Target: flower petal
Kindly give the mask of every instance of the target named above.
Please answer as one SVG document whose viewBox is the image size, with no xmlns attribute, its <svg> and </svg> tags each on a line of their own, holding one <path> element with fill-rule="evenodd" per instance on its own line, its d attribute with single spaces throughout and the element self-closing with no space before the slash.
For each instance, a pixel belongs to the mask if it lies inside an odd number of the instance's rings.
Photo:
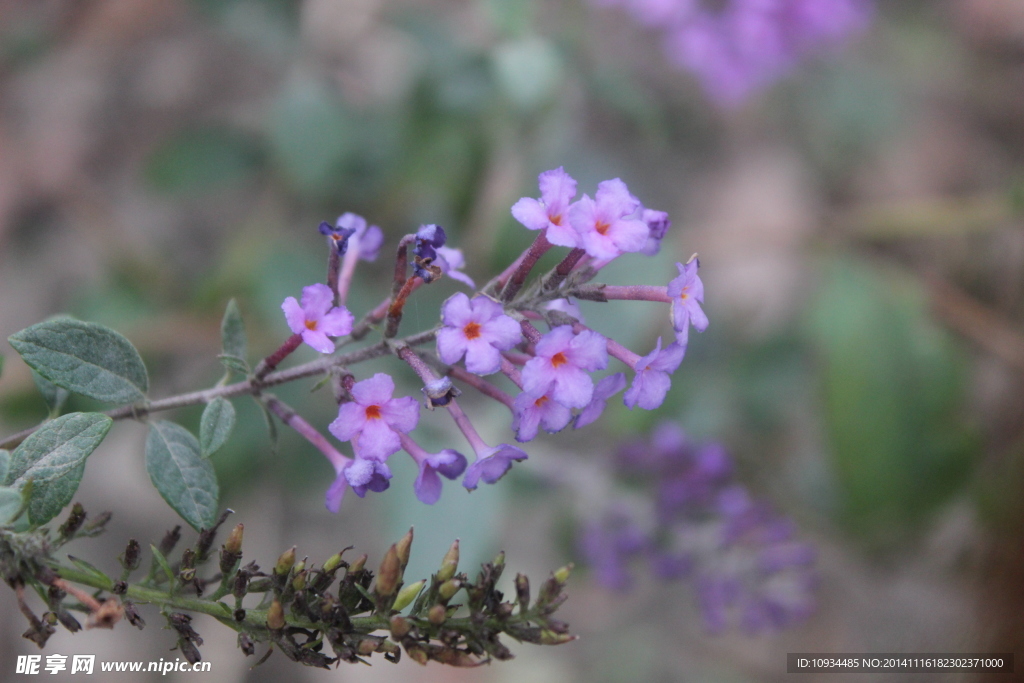
<svg viewBox="0 0 1024 683">
<path fill-rule="evenodd" d="M 329 431 L 340 441 L 349 441 L 363 429 L 366 421 L 365 408 L 357 403 L 348 402 L 339 406 L 339 413 L 337 418 L 328 426 Z"/>
<path fill-rule="evenodd" d="M 328 336 L 335 337 L 345 336 L 351 332 L 354 321 L 354 316 L 346 307 L 341 306 L 333 309 L 324 316 L 320 321 L 318 329 Z"/>
<path fill-rule="evenodd" d="M 307 319 L 318 320 L 329 311 L 333 304 L 334 298 L 334 294 L 328 286 L 321 283 L 317 283 L 303 288 L 303 292 L 301 301 L 302 307 L 306 314 Z"/>
<path fill-rule="evenodd" d="M 380 405 L 391 399 L 395 388 L 393 379 L 387 373 L 376 373 L 373 377 L 356 383 L 353 387 L 351 392 L 356 402 L 364 406 Z"/>
<path fill-rule="evenodd" d="M 530 230 L 541 230 L 547 228 L 549 224 L 549 219 L 545 205 L 536 199 L 524 197 L 518 200 L 511 208 L 511 212 L 515 219 Z"/>
<path fill-rule="evenodd" d="M 384 421 L 392 428 L 404 433 L 408 433 L 416 427 L 419 417 L 419 403 L 414 397 L 403 397 L 390 400 L 381 406 L 382 413 Z"/>
<path fill-rule="evenodd" d="M 288 325 L 291 331 L 296 334 L 300 334 L 306 329 L 305 324 L 306 320 L 305 313 L 297 300 L 293 297 L 287 297 L 283 302 L 281 307 L 283 311 Z"/>
<path fill-rule="evenodd" d="M 333 353 L 335 349 L 335 345 L 321 330 L 304 329 L 301 334 L 303 341 L 308 345 L 318 352 L 326 354 Z"/>
<path fill-rule="evenodd" d="M 401 448 L 400 438 L 383 419 L 368 419 L 358 437 L 354 442 L 356 454 L 359 458 L 379 460 L 385 460 Z"/>
</svg>

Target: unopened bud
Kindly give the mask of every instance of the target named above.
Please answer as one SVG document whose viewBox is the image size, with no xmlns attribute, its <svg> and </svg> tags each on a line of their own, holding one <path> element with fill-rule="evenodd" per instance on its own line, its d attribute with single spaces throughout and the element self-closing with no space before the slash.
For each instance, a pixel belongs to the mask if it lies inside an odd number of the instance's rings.
<svg viewBox="0 0 1024 683">
<path fill-rule="evenodd" d="M 173 529 L 167 532 L 161 541 L 158 547 L 159 550 L 165 557 L 169 555 L 181 538 L 181 525 L 176 525 Z"/>
<path fill-rule="evenodd" d="M 520 608 L 524 611 L 528 609 L 530 600 L 530 585 L 528 577 L 522 574 L 517 574 L 515 580 L 515 587 Z"/>
<path fill-rule="evenodd" d="M 549 645 L 558 645 L 567 643 L 576 640 L 578 636 L 561 633 L 557 633 L 547 629 L 542 629 L 540 637 L 540 644 Z"/>
<path fill-rule="evenodd" d="M 86 518 L 86 514 L 82 505 L 76 502 L 73 506 L 66 521 L 62 524 L 59 530 L 60 537 L 64 539 L 68 539 L 76 533 L 82 525 Z"/>
<path fill-rule="evenodd" d="M 368 559 L 368 554 L 362 554 L 350 565 L 349 569 L 349 573 L 354 573 L 363 570 Z"/>
<path fill-rule="evenodd" d="M 400 611 L 413 602 L 426 583 L 426 580 L 421 580 L 403 587 L 399 592 L 392 607 L 393 610 Z"/>
<path fill-rule="evenodd" d="M 297 574 L 305 570 L 306 562 L 308 558 L 304 558 L 293 566 L 293 574 Z"/>
<path fill-rule="evenodd" d="M 189 640 L 183 638 L 178 641 L 179 649 L 183 656 L 189 663 L 194 665 L 201 660 L 201 656 L 196 646 Z"/>
<path fill-rule="evenodd" d="M 457 538 L 452 544 L 442 560 L 441 567 L 436 576 L 439 582 L 444 582 L 450 580 L 457 572 L 459 560 L 459 541 Z"/>
<path fill-rule="evenodd" d="M 238 646 L 246 656 L 252 656 L 255 652 L 254 644 L 250 636 L 244 633 L 239 633 L 237 641 L 238 642 Z"/>
<path fill-rule="evenodd" d="M 292 580 L 292 586 L 294 590 L 299 591 L 303 590 L 306 587 L 307 573 L 305 570 L 299 570 L 295 575 Z"/>
<path fill-rule="evenodd" d="M 86 531 L 91 531 L 102 530 L 111 519 L 113 513 L 109 511 L 102 512 L 96 517 L 87 523 L 84 527 Z"/>
<path fill-rule="evenodd" d="M 284 610 L 281 602 L 275 598 L 268 609 L 267 616 L 267 627 L 275 631 L 283 629 L 285 625 L 285 621 Z"/>
<path fill-rule="evenodd" d="M 431 624 L 440 625 L 446 621 L 447 615 L 447 607 L 444 605 L 439 604 L 432 606 L 428 612 L 428 620 Z"/>
<path fill-rule="evenodd" d="M 411 550 L 411 545 L 413 541 L 413 527 L 409 530 L 396 545 L 396 549 L 403 572 L 409 561 Z"/>
<path fill-rule="evenodd" d="M 357 647 L 357 654 L 364 656 L 368 656 L 377 651 L 381 641 L 371 636 L 369 636 L 360 641 Z"/>
<path fill-rule="evenodd" d="M 452 399 L 458 397 L 462 392 L 452 384 L 451 380 L 447 377 L 441 377 L 427 382 L 421 391 L 425 396 L 425 406 L 432 411 L 436 407 L 443 407 L 448 405 Z"/>
<path fill-rule="evenodd" d="M 505 562 L 505 552 L 501 551 L 495 558 L 491 564 L 496 568 L 500 568 L 504 566 Z"/>
<path fill-rule="evenodd" d="M 231 531 L 224 545 L 224 549 L 228 552 L 234 554 L 241 554 L 244 528 L 243 524 L 239 523 Z"/>
<path fill-rule="evenodd" d="M 381 596 L 388 596 L 393 594 L 401 578 L 401 565 L 396 546 L 396 544 L 392 544 L 388 550 L 379 568 L 376 581 L 375 592 Z"/>
<path fill-rule="evenodd" d="M 344 551 L 331 555 L 324 563 L 322 569 L 327 573 L 335 571 L 341 564 Z"/>
<path fill-rule="evenodd" d="M 452 598 L 459 590 L 462 586 L 462 582 L 456 579 L 450 579 L 441 585 L 438 589 L 438 594 L 441 599 L 446 602 Z"/>
<path fill-rule="evenodd" d="M 141 558 L 141 548 L 139 542 L 134 539 L 130 539 L 126 547 L 124 553 L 120 559 L 123 567 L 129 571 L 133 571 L 138 568 Z"/>
<path fill-rule="evenodd" d="M 413 660 L 422 665 L 426 665 L 429 659 L 426 651 L 420 647 L 414 645 L 406 646 L 406 652 Z"/>
<path fill-rule="evenodd" d="M 411 624 L 408 619 L 400 615 L 393 615 L 390 620 L 390 632 L 393 639 L 399 640 L 409 633 L 411 629 Z"/>
<path fill-rule="evenodd" d="M 568 564 L 554 572 L 554 578 L 559 583 L 564 585 L 567 581 L 574 566 L 573 562 Z"/>
<path fill-rule="evenodd" d="M 296 555 L 296 548 L 294 545 L 293 547 L 281 554 L 276 563 L 273 573 L 279 577 L 287 575 L 295 563 Z"/>
<path fill-rule="evenodd" d="M 139 613 L 134 603 L 126 600 L 123 605 L 124 615 L 130 624 L 141 630 L 145 627 L 145 622 Z"/>
</svg>

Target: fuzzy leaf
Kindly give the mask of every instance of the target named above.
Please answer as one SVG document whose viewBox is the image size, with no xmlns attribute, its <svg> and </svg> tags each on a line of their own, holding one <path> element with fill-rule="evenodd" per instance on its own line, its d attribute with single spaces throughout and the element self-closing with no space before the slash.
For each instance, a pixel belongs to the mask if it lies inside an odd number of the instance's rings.
<svg viewBox="0 0 1024 683">
<path fill-rule="evenodd" d="M 145 366 L 138 352 L 127 339 L 115 331 L 105 326 L 64 317 L 36 324 L 9 337 L 9 342 L 32 369 L 57 386 L 106 402 L 122 404 L 142 399 L 148 387 L 148 379 Z"/>
<path fill-rule="evenodd" d="M 9 472 L 11 457 L 9 451 L 0 448 L 0 485 L 5 485 L 8 483 L 7 478 Z"/>
<path fill-rule="evenodd" d="M 32 375 L 34 381 L 49 409 L 51 418 L 57 416 L 70 395 L 66 389 L 57 386 L 45 378 L 37 372 L 33 370 Z"/>
<path fill-rule="evenodd" d="M 196 530 L 212 527 L 217 518 L 219 490 L 214 470 L 209 461 L 202 457 L 198 440 L 185 428 L 170 421 L 156 421 L 151 424 L 146 443 L 146 466 L 152 482 L 166 502 L 188 523 Z"/>
<path fill-rule="evenodd" d="M 221 323 L 222 351 L 221 360 L 223 364 L 231 370 L 244 373 L 248 373 L 247 354 L 247 336 L 239 308 L 235 299 L 231 299 L 227 306 Z"/>
<path fill-rule="evenodd" d="M 231 402 L 223 397 L 217 397 L 206 406 L 202 415 L 200 429 L 200 444 L 202 457 L 209 457 L 223 446 L 231 435 L 235 422 L 235 411 Z"/>
<path fill-rule="evenodd" d="M 29 507 L 29 519 L 34 525 L 44 524 L 58 514 L 71 500 L 79 485 L 85 466 L 85 460 L 103 440 L 112 425 L 112 418 L 98 413 L 71 413 L 44 424 L 11 453 L 7 479 L 15 488 L 21 488 L 30 480 L 35 483 Z"/>
<path fill-rule="evenodd" d="M 23 504 L 21 491 L 13 487 L 0 487 L 0 526 L 5 525 L 16 520 L 22 509 Z"/>
</svg>

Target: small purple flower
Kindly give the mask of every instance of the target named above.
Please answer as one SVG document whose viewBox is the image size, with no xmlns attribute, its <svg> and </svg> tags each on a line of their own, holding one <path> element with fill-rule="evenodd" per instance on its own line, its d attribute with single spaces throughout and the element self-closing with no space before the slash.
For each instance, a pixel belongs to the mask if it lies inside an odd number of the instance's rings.
<svg viewBox="0 0 1024 683">
<path fill-rule="evenodd" d="M 685 354 L 685 347 L 675 343 L 662 350 L 660 336 L 655 348 L 651 353 L 637 361 L 634 367 L 636 374 L 632 384 L 624 395 L 624 404 L 632 410 L 637 405 L 644 409 L 653 410 L 661 405 L 671 385 L 670 374 L 677 369 Z"/>
<path fill-rule="evenodd" d="M 339 254 L 345 254 L 347 250 L 349 241 L 353 235 L 366 229 L 366 222 L 364 218 L 353 213 L 348 212 L 338 217 L 335 226 L 323 221 L 319 226 L 319 232 L 327 237 L 329 242 L 333 244 Z"/>
<path fill-rule="evenodd" d="M 343 306 L 333 307 L 334 295 L 328 286 L 319 283 L 303 288 L 301 306 L 294 297 L 286 298 L 282 306 L 289 327 L 294 334 L 300 334 L 304 342 L 320 353 L 333 353 L 336 347 L 329 337 L 338 337 L 350 334 L 355 316 Z"/>
<path fill-rule="evenodd" d="M 542 425 L 547 432 L 554 433 L 564 428 L 573 419 L 570 409 L 552 399 L 547 395 L 536 398 L 525 392 L 521 392 L 515 400 L 513 409 L 514 415 L 512 428 L 516 435 L 516 440 L 520 442 L 527 442 L 535 438 L 538 432 L 538 428 Z"/>
<path fill-rule="evenodd" d="M 358 497 L 363 498 L 367 490 L 381 492 L 389 487 L 392 474 L 386 463 L 372 458 L 356 457 L 344 470 L 345 478 Z"/>
<path fill-rule="evenodd" d="M 660 251 L 661 243 L 671 226 L 671 221 L 666 212 L 652 210 L 644 208 L 641 215 L 642 220 L 646 223 L 649 229 L 649 235 L 644 247 L 639 251 L 645 255 L 650 256 L 656 255 Z"/>
<path fill-rule="evenodd" d="M 494 484 L 510 469 L 513 461 L 522 461 L 528 458 L 527 454 L 519 448 L 506 444 L 499 445 L 477 453 L 477 460 L 468 467 L 463 478 L 463 486 L 469 490 L 475 490 L 481 478 L 485 483 Z"/>
<path fill-rule="evenodd" d="M 341 441 L 352 441 L 357 458 L 379 460 L 383 461 L 401 448 L 399 433 L 407 433 L 416 427 L 419 415 L 419 402 L 412 397 L 392 398 L 395 386 L 391 376 L 378 372 L 371 378 L 356 383 L 351 390 L 353 401 L 340 405 L 338 417 L 328 426 L 331 433 Z"/>
<path fill-rule="evenodd" d="M 593 200 L 586 194 L 569 209 L 569 221 L 580 235 L 581 245 L 592 258 L 599 259 L 612 259 L 626 252 L 635 252 L 644 248 L 650 233 L 648 225 L 636 215 L 641 203 L 630 194 L 624 182 L 617 178 L 601 182 Z"/>
<path fill-rule="evenodd" d="M 676 263 L 679 275 L 668 283 L 667 294 L 671 301 L 671 318 L 676 337 L 677 343 L 686 348 L 688 341 L 688 331 L 691 324 L 699 332 L 703 332 L 708 327 L 708 320 L 700 305 L 704 300 L 704 287 L 698 274 L 699 260 L 694 258 L 686 264 Z"/>
<path fill-rule="evenodd" d="M 402 435 L 402 446 L 416 462 L 419 468 L 419 473 L 414 483 L 414 490 L 418 499 L 425 504 L 432 505 L 439 500 L 442 489 L 441 475 L 453 480 L 459 477 L 467 468 L 467 459 L 460 453 L 452 449 L 444 449 L 437 453 L 429 453 L 409 437 Z"/>
<path fill-rule="evenodd" d="M 460 292 L 449 298 L 442 306 L 442 321 L 444 325 L 436 334 L 438 354 L 442 361 L 450 365 L 456 363 L 465 354 L 467 370 L 480 375 L 493 374 L 499 370 L 501 359 L 500 351 L 511 349 L 522 340 L 521 326 L 513 319 L 505 314 L 502 305 L 482 294 L 470 300 L 466 294 Z"/>
<path fill-rule="evenodd" d="M 434 224 L 427 224 L 420 227 L 416 234 L 414 248 L 413 273 L 429 283 L 434 280 L 441 267 L 433 264 L 438 257 L 437 249 L 444 246 L 446 242 L 446 233 L 441 226 Z"/>
<path fill-rule="evenodd" d="M 569 247 L 579 246 L 579 234 L 569 225 L 568 212 L 571 201 L 576 194 L 577 182 L 565 172 L 563 166 L 540 174 L 538 178 L 541 195 L 541 199 L 522 198 L 513 205 L 511 211 L 516 220 L 531 230 L 546 230 L 546 238 L 552 244 Z"/>
<path fill-rule="evenodd" d="M 562 325 L 554 328 L 537 342 L 535 349 L 535 357 L 527 361 L 522 371 L 523 387 L 525 392 L 538 398 L 547 394 L 554 400 L 569 408 L 583 408 L 592 400 L 594 385 L 588 372 L 605 368 L 608 358 L 606 338 L 591 330 L 585 330 L 576 335 L 570 325 Z"/>
<path fill-rule="evenodd" d="M 384 236 L 382 231 L 377 225 L 371 225 L 358 234 L 359 242 L 359 259 L 369 262 L 373 262 L 378 258 L 380 250 L 384 242 Z"/>
<path fill-rule="evenodd" d="M 443 273 L 449 277 L 465 284 L 471 288 L 475 288 L 475 283 L 469 276 L 462 272 L 466 264 L 462 249 L 443 247 L 436 248 L 437 256 L 437 262 Z"/>
<path fill-rule="evenodd" d="M 579 429 L 596 421 L 604 411 L 608 399 L 626 387 L 625 374 L 620 372 L 608 376 L 602 379 L 596 384 L 591 402 L 576 417 L 574 428 Z"/>
<path fill-rule="evenodd" d="M 347 458 L 336 467 L 336 477 L 332 484 L 328 489 L 325 496 L 325 507 L 332 513 L 338 513 L 348 484 L 344 471 L 352 461 Z"/>
</svg>

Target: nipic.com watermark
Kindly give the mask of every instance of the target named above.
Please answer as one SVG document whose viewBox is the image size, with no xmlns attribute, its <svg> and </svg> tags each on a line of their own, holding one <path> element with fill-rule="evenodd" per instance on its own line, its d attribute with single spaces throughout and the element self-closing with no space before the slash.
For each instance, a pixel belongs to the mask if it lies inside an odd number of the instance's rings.
<svg viewBox="0 0 1024 683">
<path fill-rule="evenodd" d="M 51 655 L 18 655 L 16 662 L 15 673 L 27 675 L 68 673 L 91 675 L 98 671 L 103 673 L 124 672 L 150 672 L 165 675 L 171 672 L 211 672 L 211 663 L 201 661 L 193 664 L 183 659 L 151 661 L 101 661 L 96 667 L 96 654 L 85 654 L 65 655 L 55 654 Z"/>
</svg>

